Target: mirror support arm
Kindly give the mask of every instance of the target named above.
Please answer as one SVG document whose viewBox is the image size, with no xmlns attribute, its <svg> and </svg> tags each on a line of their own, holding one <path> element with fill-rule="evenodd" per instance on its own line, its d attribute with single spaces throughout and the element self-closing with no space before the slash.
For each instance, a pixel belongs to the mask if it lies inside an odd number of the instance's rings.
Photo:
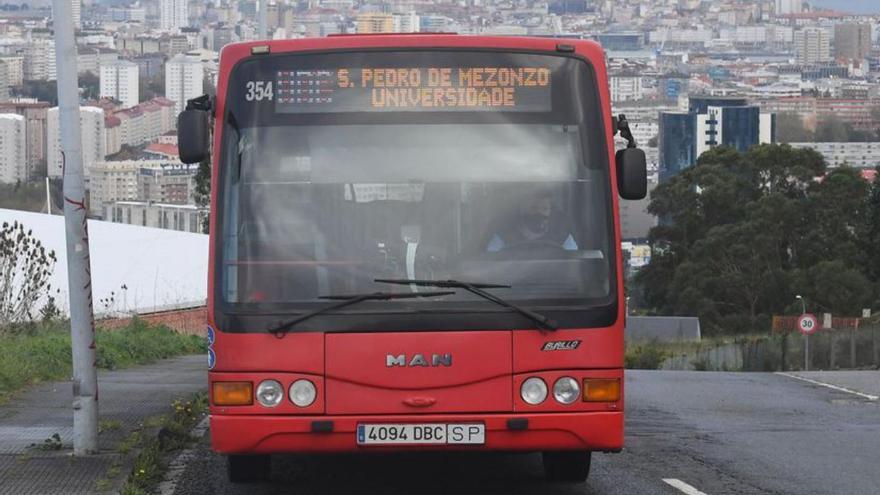
<svg viewBox="0 0 880 495">
<path fill-rule="evenodd" d="M 201 96 L 187 100 L 185 110 L 200 110 L 205 111 L 210 113 L 213 108 L 213 98 L 207 94 L 200 95 Z"/>
<path fill-rule="evenodd" d="M 621 137 L 627 141 L 627 148 L 637 148 L 637 145 L 633 135 L 630 129 L 628 121 L 624 114 L 620 114 L 616 120 L 617 131 L 619 131 Z"/>
</svg>

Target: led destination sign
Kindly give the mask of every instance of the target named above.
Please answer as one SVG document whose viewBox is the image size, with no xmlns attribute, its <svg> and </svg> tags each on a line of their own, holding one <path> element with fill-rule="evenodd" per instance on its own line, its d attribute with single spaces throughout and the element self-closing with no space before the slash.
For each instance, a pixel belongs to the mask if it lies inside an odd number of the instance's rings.
<svg viewBox="0 0 880 495">
<path fill-rule="evenodd" d="M 362 68 L 341 68 L 329 70 L 281 70 L 276 73 L 274 97 L 277 113 L 300 113 L 402 111 L 491 111 L 546 112 L 551 110 L 551 69 L 543 67 L 425 67 L 393 68 L 366 67 Z"/>
</svg>

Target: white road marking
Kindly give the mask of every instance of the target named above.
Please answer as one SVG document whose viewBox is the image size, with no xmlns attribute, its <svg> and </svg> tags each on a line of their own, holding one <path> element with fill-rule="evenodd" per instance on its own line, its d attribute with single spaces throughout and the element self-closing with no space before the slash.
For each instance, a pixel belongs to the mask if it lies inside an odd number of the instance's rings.
<svg viewBox="0 0 880 495">
<path fill-rule="evenodd" d="M 707 495 L 707 494 L 688 484 L 678 479 L 670 478 L 661 480 L 669 485 L 675 488 L 681 492 L 687 495 Z"/>
<path fill-rule="evenodd" d="M 802 377 L 792 374 L 781 372 L 776 372 L 775 374 L 803 381 L 835 390 L 853 394 L 871 401 L 877 401 L 880 397 L 875 395 L 867 394 L 843 387 Z"/>
</svg>

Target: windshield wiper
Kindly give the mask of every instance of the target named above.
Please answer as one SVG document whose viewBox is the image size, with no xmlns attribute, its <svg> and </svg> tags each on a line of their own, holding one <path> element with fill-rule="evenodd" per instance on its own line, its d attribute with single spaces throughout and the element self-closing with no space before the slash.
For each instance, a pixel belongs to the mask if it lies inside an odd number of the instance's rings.
<svg viewBox="0 0 880 495">
<path fill-rule="evenodd" d="M 341 301 L 304 314 L 290 320 L 281 322 L 268 330 L 278 338 L 283 338 L 289 331 L 291 327 L 313 317 L 364 301 L 371 300 L 383 300 L 406 299 L 447 296 L 454 294 L 454 291 L 436 291 L 434 292 L 410 293 L 390 293 L 380 292 L 360 294 L 320 296 L 319 299 L 337 300 Z"/>
<path fill-rule="evenodd" d="M 482 289 L 501 288 L 511 288 L 510 285 L 483 283 L 472 283 L 455 280 L 430 280 L 408 279 L 375 279 L 373 282 L 382 283 L 428 287 L 447 288 L 460 288 L 493 302 L 499 305 L 513 310 L 528 318 L 546 330 L 556 330 L 558 327 L 557 322 L 552 319 L 523 307 L 504 300 Z"/>
</svg>

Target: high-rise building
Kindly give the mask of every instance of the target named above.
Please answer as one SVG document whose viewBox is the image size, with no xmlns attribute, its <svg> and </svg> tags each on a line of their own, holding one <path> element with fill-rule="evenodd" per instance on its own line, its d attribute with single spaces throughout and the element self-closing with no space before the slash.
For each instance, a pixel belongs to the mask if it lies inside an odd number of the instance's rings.
<svg viewBox="0 0 880 495">
<path fill-rule="evenodd" d="M 195 176 L 199 165 L 185 165 L 176 160 L 147 160 L 99 161 L 94 165 L 89 185 L 91 202 L 90 207 L 94 214 L 99 215 L 103 213 L 107 204 L 119 201 L 146 201 L 165 204 L 192 204 L 195 190 Z"/>
<path fill-rule="evenodd" d="M 97 162 L 105 158 L 105 148 L 106 144 L 104 110 L 97 107 L 80 107 L 81 132 L 83 165 L 85 177 L 89 177 L 89 170 Z M 59 111 L 58 107 L 53 107 L 47 111 L 47 170 L 49 177 L 58 178 L 63 174 L 63 162 L 60 151 L 60 132 Z"/>
<path fill-rule="evenodd" d="M 871 50 L 871 25 L 868 23 L 843 23 L 834 25 L 834 54 L 836 59 L 859 60 L 863 60 Z"/>
<path fill-rule="evenodd" d="M 802 6 L 803 0 L 775 0 L 775 11 L 777 15 L 797 14 L 802 12 Z"/>
<path fill-rule="evenodd" d="M 188 4 L 187 0 L 160 0 L 160 27 L 165 30 L 175 31 L 181 28 L 188 26 Z"/>
<path fill-rule="evenodd" d="M 10 86 L 20 86 L 23 84 L 24 64 L 24 59 L 22 56 L 4 55 L 0 55 L 0 63 L 3 63 L 6 67 Z"/>
<path fill-rule="evenodd" d="M 395 19 L 392 14 L 376 13 L 362 13 L 357 16 L 356 21 L 356 32 L 359 34 L 382 33 L 389 33 L 394 32 L 395 26 Z"/>
<path fill-rule="evenodd" d="M 119 60 L 112 63 L 100 66 L 100 98 L 111 98 L 122 103 L 123 108 L 128 108 L 136 106 L 139 101 L 139 91 L 138 80 L 139 74 L 138 65 L 132 62 L 124 60 Z"/>
<path fill-rule="evenodd" d="M 0 103 L 0 113 L 14 113 L 24 117 L 26 125 L 26 165 L 27 169 L 26 176 L 30 177 L 37 163 L 46 159 L 47 112 L 49 108 L 49 103 L 39 101 L 35 99 L 24 99 L 20 98 Z"/>
<path fill-rule="evenodd" d="M 33 39 L 26 43 L 22 48 L 23 62 L 23 79 L 26 80 L 52 81 L 57 79 L 56 63 L 55 56 L 55 44 L 53 40 L 45 39 Z"/>
<path fill-rule="evenodd" d="M 449 23 L 450 21 L 448 17 L 440 15 L 422 15 L 420 18 L 420 32 L 445 32 L 449 31 Z"/>
<path fill-rule="evenodd" d="M 775 114 L 761 113 L 760 107 L 751 105 L 743 98 L 703 97 L 694 97 L 689 100 L 689 112 L 661 112 L 659 117 L 659 161 L 661 183 L 684 169 L 693 166 L 701 154 L 717 146 L 728 146 L 744 152 L 754 145 L 775 142 Z"/>
<path fill-rule="evenodd" d="M 825 29 L 818 27 L 806 27 L 800 30 L 794 32 L 794 44 L 797 62 L 800 64 L 813 64 L 827 62 L 831 60 L 829 33 Z"/>
<path fill-rule="evenodd" d="M 16 114 L 0 114 L 0 183 L 14 183 L 18 181 L 28 180 L 26 162 L 26 125 L 24 117 Z"/>
<path fill-rule="evenodd" d="M 402 33 L 412 33 L 420 31 L 420 18 L 414 10 L 410 12 L 401 14 L 394 14 L 394 31 Z"/>
<path fill-rule="evenodd" d="M 226 45 L 235 41 L 235 32 L 233 26 L 219 25 L 205 30 L 206 36 L 207 48 L 211 50 L 219 52 Z"/>
<path fill-rule="evenodd" d="M 689 112 L 661 112 L 659 116 L 659 131 L 658 135 L 660 178 L 661 182 L 696 163 L 696 115 Z"/>
<path fill-rule="evenodd" d="M 118 201 L 104 204 L 103 218 L 107 221 L 112 222 L 196 233 L 202 232 L 202 227 L 208 216 L 208 209 L 192 205 L 155 203 L 148 201 Z"/>
<path fill-rule="evenodd" d="M 612 102 L 620 102 L 638 100 L 642 99 L 643 95 L 643 87 L 641 75 L 634 73 L 621 73 L 609 76 L 610 84 L 610 90 Z"/>
<path fill-rule="evenodd" d="M 81 20 L 82 0 L 71 0 L 72 11 L 72 15 L 75 29 L 81 29 L 82 25 Z"/>
<path fill-rule="evenodd" d="M 165 67 L 165 97 L 175 102 L 175 117 L 185 109 L 186 101 L 199 96 L 203 94 L 203 80 L 204 76 L 202 62 L 196 57 L 189 57 L 182 54 L 178 54 L 167 61 Z"/>
<path fill-rule="evenodd" d="M 0 101 L 4 101 L 8 100 L 10 96 L 10 92 L 9 90 L 11 85 L 10 80 L 9 68 L 4 62 L 0 61 Z"/>
</svg>

